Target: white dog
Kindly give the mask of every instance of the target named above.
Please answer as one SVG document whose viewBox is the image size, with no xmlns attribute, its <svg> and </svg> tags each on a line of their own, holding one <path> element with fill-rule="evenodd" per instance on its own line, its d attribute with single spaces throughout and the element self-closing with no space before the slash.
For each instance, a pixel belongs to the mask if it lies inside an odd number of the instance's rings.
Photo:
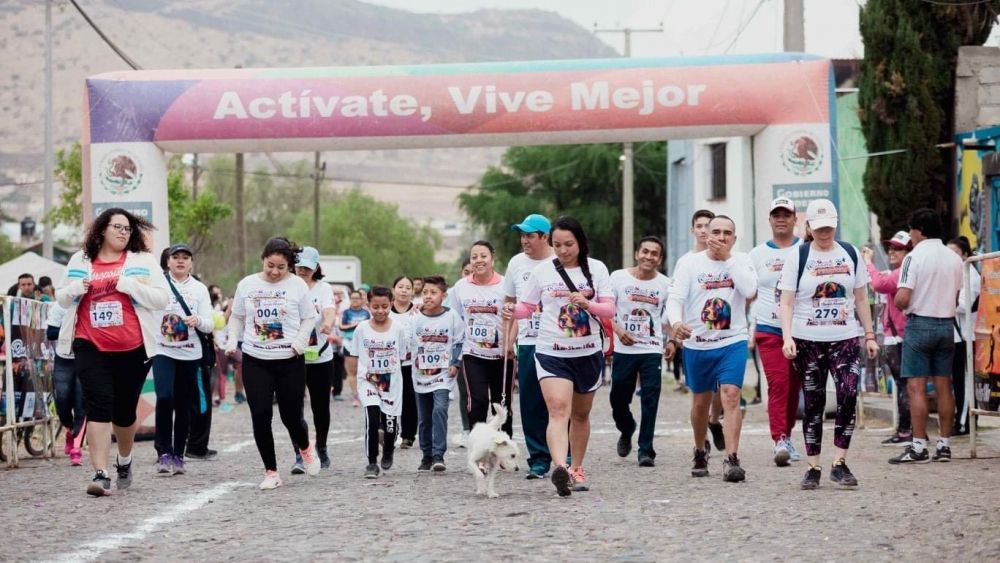
<svg viewBox="0 0 1000 563">
<path fill-rule="evenodd" d="M 476 494 L 484 494 L 489 498 L 495 498 L 499 496 L 495 489 L 496 474 L 500 470 L 519 471 L 520 452 L 516 444 L 501 428 L 508 416 L 508 409 L 498 404 L 494 404 L 493 408 L 496 414 L 485 423 L 477 423 L 470 433 L 468 440 L 468 465 L 476 480 Z"/>
</svg>

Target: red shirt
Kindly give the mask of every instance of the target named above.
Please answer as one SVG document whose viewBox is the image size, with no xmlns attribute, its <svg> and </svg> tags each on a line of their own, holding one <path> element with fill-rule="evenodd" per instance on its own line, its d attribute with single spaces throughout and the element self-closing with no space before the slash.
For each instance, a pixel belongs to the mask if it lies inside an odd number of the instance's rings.
<svg viewBox="0 0 1000 563">
<path fill-rule="evenodd" d="M 102 352 L 121 352 L 133 350 L 143 345 L 141 326 L 130 297 L 116 289 L 127 255 L 124 251 L 120 258 L 113 262 L 106 262 L 95 259 L 92 263 L 89 289 L 78 306 L 75 330 L 75 337 L 85 339 L 94 344 Z"/>
</svg>

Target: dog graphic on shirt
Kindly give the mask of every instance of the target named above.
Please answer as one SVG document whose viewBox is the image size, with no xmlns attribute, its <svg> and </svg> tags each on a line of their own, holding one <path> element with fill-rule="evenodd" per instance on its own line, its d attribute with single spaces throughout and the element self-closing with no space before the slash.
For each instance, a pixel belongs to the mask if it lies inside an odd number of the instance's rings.
<svg viewBox="0 0 1000 563">
<path fill-rule="evenodd" d="M 701 313 L 701 320 L 704 324 L 706 329 L 711 330 L 725 330 L 730 328 L 731 324 L 731 306 L 722 298 L 715 297 L 706 300 L 705 304 Z"/>
<path fill-rule="evenodd" d="M 583 308 L 571 303 L 561 307 L 558 317 L 558 325 L 566 337 L 583 337 L 591 335 L 590 320 L 590 316 Z"/>
</svg>

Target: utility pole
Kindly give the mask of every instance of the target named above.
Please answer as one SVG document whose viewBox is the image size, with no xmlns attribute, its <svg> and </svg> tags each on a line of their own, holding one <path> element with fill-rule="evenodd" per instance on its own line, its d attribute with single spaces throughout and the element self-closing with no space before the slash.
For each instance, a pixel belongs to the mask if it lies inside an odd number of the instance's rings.
<svg viewBox="0 0 1000 563">
<path fill-rule="evenodd" d="M 45 259 L 53 260 L 53 241 L 52 224 L 48 218 L 52 209 L 54 188 L 53 183 L 54 154 L 53 137 L 53 72 L 52 39 L 52 0 L 46 0 L 45 13 L 46 30 L 45 51 L 46 60 L 45 67 L 45 127 L 44 186 L 44 212 L 43 255 Z"/>
<path fill-rule="evenodd" d="M 320 187 L 325 174 L 326 163 L 321 161 L 321 152 L 315 151 L 315 160 L 313 176 L 314 182 L 314 214 L 313 237 L 313 245 L 318 251 L 320 243 Z"/>
<path fill-rule="evenodd" d="M 634 197 L 633 142 L 626 142 L 623 146 L 623 153 L 621 157 L 623 176 L 622 199 L 622 262 L 623 268 L 632 267 L 633 263 L 634 245 Z M 631 58 L 631 42 L 632 34 L 645 32 L 660 33 L 664 31 L 662 22 L 656 28 L 599 28 L 595 21 L 594 28 L 594 33 L 624 33 L 624 58 Z"/>
<path fill-rule="evenodd" d="M 198 153 L 194 153 L 192 163 L 192 198 L 195 199 L 198 197 L 198 184 L 200 176 L 199 159 L 198 161 L 199 156 Z"/>
<path fill-rule="evenodd" d="M 784 0 L 783 23 L 783 48 L 784 52 L 805 52 L 804 23 L 804 15 L 803 0 Z"/>
<path fill-rule="evenodd" d="M 239 269 L 241 276 L 247 275 L 246 268 L 247 250 L 246 239 L 244 197 L 244 157 L 243 153 L 236 153 L 235 168 L 235 219 L 237 230 L 237 250 L 239 265 Z"/>
</svg>

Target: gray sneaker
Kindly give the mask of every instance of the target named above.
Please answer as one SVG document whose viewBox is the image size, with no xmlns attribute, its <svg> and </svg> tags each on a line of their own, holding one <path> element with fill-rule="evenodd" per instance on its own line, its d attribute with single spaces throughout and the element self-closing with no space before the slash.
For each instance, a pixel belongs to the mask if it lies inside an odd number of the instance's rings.
<svg viewBox="0 0 1000 563">
<path fill-rule="evenodd" d="M 102 470 L 96 472 L 91 482 L 88 486 L 86 491 L 88 495 L 97 497 L 108 496 L 112 495 L 111 488 L 111 482 L 110 478 L 106 472 Z"/>
<path fill-rule="evenodd" d="M 296 458 L 291 470 L 291 474 L 298 475 L 305 474 L 306 472 L 303 458 L 299 452 L 296 452 Z"/>
<path fill-rule="evenodd" d="M 170 474 L 172 471 L 172 464 L 174 457 L 170 454 L 164 453 L 158 457 L 156 465 L 157 473 L 160 474 Z"/>
<path fill-rule="evenodd" d="M 744 481 L 746 477 L 745 471 L 741 466 L 736 454 L 730 454 L 723 462 L 723 480 L 727 482 L 732 482 L 734 483 Z"/>
<path fill-rule="evenodd" d="M 186 473 L 185 468 L 184 461 L 183 457 L 179 456 L 173 456 L 172 465 L 173 463 L 172 472 L 173 475 L 182 475 Z"/>
<path fill-rule="evenodd" d="M 116 484 L 116 488 L 119 490 L 124 490 L 129 488 L 132 483 L 132 471 L 131 473 L 132 462 L 122 466 L 116 459 L 115 467 L 117 475 Z"/>
</svg>

